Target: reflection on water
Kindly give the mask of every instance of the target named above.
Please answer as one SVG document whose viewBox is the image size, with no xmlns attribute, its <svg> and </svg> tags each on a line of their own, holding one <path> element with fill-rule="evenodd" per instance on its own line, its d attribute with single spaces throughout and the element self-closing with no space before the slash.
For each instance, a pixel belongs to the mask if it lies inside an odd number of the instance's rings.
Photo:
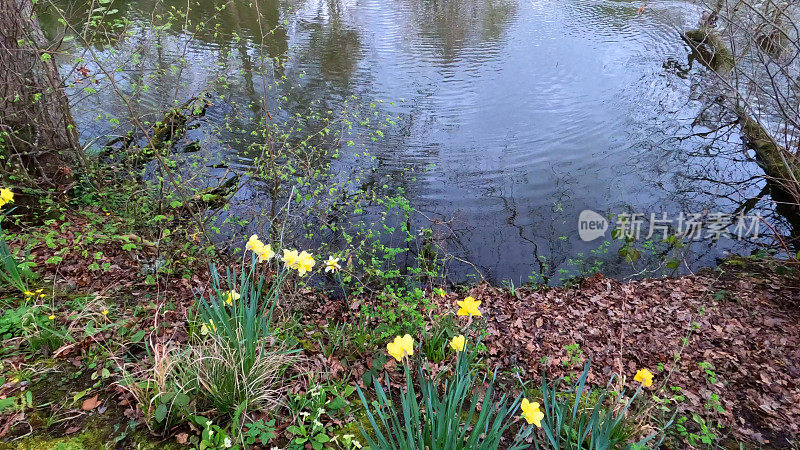
<svg viewBox="0 0 800 450">
<path fill-rule="evenodd" d="M 208 0 L 191 1 L 190 21 L 216 23 L 193 36 L 176 33 L 154 46 L 144 24 L 159 21 L 153 12 L 186 7 L 180 1 L 116 0 L 115 7 L 141 25 L 142 36 L 122 45 L 141 46 L 140 70 L 122 74 L 126 87 L 149 85 L 147 91 L 132 89 L 144 114 L 206 90 L 225 93 L 225 101 L 210 109 L 207 120 L 221 124 L 240 109 L 258 117 L 264 96 L 286 95 L 290 106 L 299 110 L 314 105 L 332 109 L 351 94 L 365 100 L 389 100 L 381 108 L 400 117 L 400 124 L 372 149 L 378 160 L 377 177 L 404 187 L 416 209 L 445 223 L 437 233 L 448 238 L 447 250 L 473 263 L 491 279 L 524 281 L 544 258 L 551 272 L 568 266 L 569 257 L 596 249 L 600 242 L 584 243 L 577 238 L 577 216 L 585 208 L 607 213 L 698 212 L 707 209 L 731 213 L 743 199 L 722 195 L 713 182 L 694 175 L 697 166 L 706 164 L 695 140 L 667 140 L 686 129 L 704 106 L 695 96 L 696 82 L 670 69 L 669 61 L 686 61 L 687 53 L 675 30 L 696 22 L 699 11 L 682 1 L 648 2 L 645 14 L 637 14 L 638 4 L 625 1 L 565 0 L 339 0 L 227 2 Z M 94 120 L 100 114 L 121 114 L 122 108 L 109 93 L 75 105 L 85 139 L 114 130 L 107 122 Z M 237 131 L 222 130 L 221 140 L 242 166 L 248 164 L 246 133 L 252 125 L 242 120 Z M 741 249 L 728 242 L 696 244 L 691 263 L 695 266 L 712 264 L 723 251 Z M 618 259 L 612 246 L 604 271 L 613 275 L 629 275 L 632 270 Z M 268 91 L 274 76 L 297 80 L 295 89 L 278 92 Z M 731 176 L 753 169 L 744 162 L 708 169 Z M 287 64 L 265 70 L 258 57 L 279 58 Z M 143 79 L 155 67 L 164 67 L 156 79 Z M 457 279 L 469 272 L 466 266 L 453 268 Z M 258 202 L 259 192 L 246 192 L 249 203 Z M 735 138 L 716 144 L 739 148 Z M 97 50 L 108 59 L 116 55 L 104 47 Z M 405 169 L 415 169 L 413 180 Z"/>
</svg>

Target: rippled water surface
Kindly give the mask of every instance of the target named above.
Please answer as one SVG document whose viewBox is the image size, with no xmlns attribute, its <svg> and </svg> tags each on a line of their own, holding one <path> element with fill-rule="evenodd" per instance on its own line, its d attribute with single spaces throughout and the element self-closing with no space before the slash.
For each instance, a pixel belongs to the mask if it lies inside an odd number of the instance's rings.
<svg viewBox="0 0 800 450">
<path fill-rule="evenodd" d="M 714 186 L 687 172 L 698 163 L 692 159 L 697 142 L 664 140 L 690 124 L 703 106 L 693 101 L 693 81 L 669 68 L 687 65 L 687 51 L 677 32 L 696 22 L 700 12 L 688 2 L 650 0 L 640 14 L 642 2 L 599 0 L 361 0 L 290 2 L 261 1 L 257 10 L 248 3 L 235 1 L 219 14 L 213 1 L 192 2 L 191 19 L 222 22 L 221 28 L 200 33 L 192 39 L 178 32 L 165 45 L 142 56 L 143 62 L 185 52 L 188 63 L 181 73 L 154 81 L 140 108 L 152 110 L 165 105 L 165 99 L 184 97 L 218 87 L 220 74 L 224 74 L 231 93 L 230 104 L 258 103 L 263 78 L 252 66 L 261 48 L 260 29 L 276 29 L 264 42 L 269 57 L 287 57 L 286 74 L 299 87 L 290 94 L 298 109 L 319 98 L 330 109 L 352 94 L 365 101 L 386 100 L 379 108 L 401 119 L 374 148 L 380 178 L 402 184 L 415 207 L 428 216 L 448 222 L 436 231 L 447 238 L 448 251 L 475 264 L 489 279 L 524 281 L 544 257 L 551 271 L 570 267 L 569 259 L 597 248 L 600 242 L 584 243 L 577 238 L 577 216 L 583 208 L 603 212 L 695 212 L 708 208 L 733 213 L 734 201 L 714 195 Z M 77 108 L 85 139 L 106 131 L 102 122 L 93 120 L 99 112 L 121 113 L 122 107 L 103 99 L 85 101 Z M 697 243 L 690 257 L 691 266 L 709 265 L 735 242 Z M 157 4 L 149 0 L 131 0 L 118 7 L 140 24 L 146 23 Z M 620 261 L 613 246 L 603 257 L 607 273 L 623 276 L 635 271 Z M 223 122 L 231 107 L 220 104 L 209 110 L 208 120 Z M 742 167 L 708 164 L 711 175 L 741 171 Z M 238 164 L 249 164 L 242 145 L 227 143 L 228 151 L 241 155 Z M 457 279 L 469 272 L 467 265 L 453 268 Z M 248 202 L 258 202 L 259 193 L 249 192 Z M 408 168 L 416 170 L 413 178 L 405 175 Z M 135 82 L 136 73 L 123 75 Z"/>
</svg>

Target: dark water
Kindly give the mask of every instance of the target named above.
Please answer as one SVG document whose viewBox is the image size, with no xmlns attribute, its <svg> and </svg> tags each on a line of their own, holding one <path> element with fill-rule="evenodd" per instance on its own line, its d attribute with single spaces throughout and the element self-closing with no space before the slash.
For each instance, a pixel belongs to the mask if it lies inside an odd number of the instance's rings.
<svg viewBox="0 0 800 450">
<path fill-rule="evenodd" d="M 133 70 L 117 74 L 121 85 L 147 82 L 151 87 L 134 107 L 140 112 L 154 111 L 203 91 L 226 91 L 226 98 L 210 109 L 205 120 L 221 124 L 240 105 L 259 104 L 264 81 L 272 77 L 259 71 L 258 56 L 286 58 L 284 73 L 296 88 L 285 93 L 299 110 L 319 101 L 319 108 L 334 108 L 351 94 L 365 101 L 384 100 L 379 109 L 400 119 L 372 149 L 379 179 L 403 185 L 413 205 L 424 214 L 447 223 L 433 226 L 449 252 L 475 264 L 489 279 L 524 282 L 544 257 L 549 273 L 557 278 L 559 268 L 573 273 L 579 266 L 577 254 L 591 255 L 603 240 L 584 244 L 577 235 L 577 216 L 584 208 L 607 213 L 733 212 L 742 201 L 759 193 L 759 183 L 726 188 L 716 180 L 745 179 L 759 171 L 741 157 L 715 158 L 701 139 L 668 139 L 691 132 L 692 123 L 707 105 L 700 94 L 702 73 L 697 67 L 686 73 L 688 52 L 677 32 L 696 23 L 701 11 L 683 1 L 649 1 L 640 15 L 641 2 L 573 0 L 363 0 L 291 2 L 261 1 L 257 8 L 238 0 L 219 13 L 214 8 L 224 3 L 202 0 L 191 4 L 190 21 L 220 24 L 192 36 L 176 31 L 158 39 L 146 31 L 129 39 L 96 47 L 97 54 L 112 62 L 140 47 L 144 49 Z M 126 111 L 110 92 L 74 101 L 84 140 L 115 131 L 102 115 L 125 115 Z M 704 240 L 689 247 L 687 259 L 690 268 L 710 265 L 727 251 L 748 252 L 753 244 Z M 155 12 L 186 8 L 187 3 L 134 0 L 113 3 L 143 31 Z M 627 276 L 638 272 L 616 255 L 617 244 L 598 254 L 608 275 Z M 220 139 L 241 168 L 249 164 L 241 134 L 223 132 Z M 714 148 L 735 156 L 742 151 L 737 135 L 715 141 Z M 146 79 L 150 66 L 175 64 L 177 69 Z M 453 277 L 463 279 L 471 270 L 465 263 L 453 262 Z M 259 204 L 259 192 L 243 192 L 249 205 Z M 274 30 L 262 43 L 262 30 Z M 420 215 L 414 225 L 428 225 Z"/>
</svg>

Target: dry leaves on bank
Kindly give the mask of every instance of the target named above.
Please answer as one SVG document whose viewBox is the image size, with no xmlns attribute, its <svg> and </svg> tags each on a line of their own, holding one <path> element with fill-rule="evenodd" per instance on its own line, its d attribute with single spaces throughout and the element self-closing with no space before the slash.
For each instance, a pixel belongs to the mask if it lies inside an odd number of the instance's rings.
<svg viewBox="0 0 800 450">
<path fill-rule="evenodd" d="M 800 288 L 783 280 L 742 275 L 725 281 L 706 276 L 690 276 L 674 279 L 654 279 L 624 283 L 596 276 L 575 289 L 520 290 L 515 298 L 504 291 L 484 285 L 473 288 L 465 294 L 482 300 L 488 335 L 485 342 L 489 350 L 488 367 L 519 368 L 531 379 L 540 379 L 543 370 L 551 377 L 562 375 L 572 367 L 577 352 L 566 347 L 578 343 L 580 350 L 579 357 L 592 359 L 591 383 L 605 384 L 614 372 L 631 379 L 637 368 L 664 369 L 656 374 L 655 386 L 679 386 L 686 397 L 685 409 L 706 413 L 714 401 L 711 394 L 718 395 L 725 412 L 719 413 L 719 420 L 742 437 L 773 443 L 800 436 L 800 323 L 797 319 L 800 306 Z M 442 300 L 444 307 L 452 307 L 456 299 L 452 296 Z"/>
</svg>

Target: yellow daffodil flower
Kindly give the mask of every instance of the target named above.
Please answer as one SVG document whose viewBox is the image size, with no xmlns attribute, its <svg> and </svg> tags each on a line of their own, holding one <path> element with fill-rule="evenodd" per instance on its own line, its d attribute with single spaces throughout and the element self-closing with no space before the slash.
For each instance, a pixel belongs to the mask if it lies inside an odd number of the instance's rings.
<svg viewBox="0 0 800 450">
<path fill-rule="evenodd" d="M 13 202 L 14 198 L 14 195 L 12 191 L 6 188 L 2 188 L 1 190 L 0 188 L 0 207 L 1 207 L 10 202 Z"/>
<path fill-rule="evenodd" d="M 44 289 L 42 288 L 38 288 L 40 289 L 35 290 L 35 293 L 39 293 L 43 292 Z"/>
<path fill-rule="evenodd" d="M 25 291 L 22 293 L 26 296 L 31 297 L 29 296 L 33 296 L 35 295 L 34 292 L 29 291 Z"/>
<path fill-rule="evenodd" d="M 226 304 L 231 305 L 234 300 L 238 300 L 241 297 L 239 293 L 238 293 L 234 290 L 233 290 L 226 292 L 224 300 Z"/>
<path fill-rule="evenodd" d="M 47 318 L 49 318 L 49 320 L 54 320 L 56 316 L 55 315 L 51 315 Z"/>
<path fill-rule="evenodd" d="M 652 384 L 654 376 L 648 369 L 644 368 L 636 372 L 634 377 L 634 381 L 640 382 L 643 387 L 650 387 Z"/>
<path fill-rule="evenodd" d="M 408 333 L 402 337 L 397 335 L 394 340 L 387 344 L 387 352 L 399 362 L 407 355 L 413 355 L 413 339 Z"/>
<path fill-rule="evenodd" d="M 387 343 L 387 352 L 399 362 L 401 361 L 405 355 L 405 351 L 403 350 L 402 346 L 394 342 Z"/>
<path fill-rule="evenodd" d="M 272 258 L 275 254 L 275 253 L 270 244 L 268 244 L 263 246 L 262 250 L 258 254 L 258 260 L 259 262 L 263 262 L 268 260 Z"/>
<path fill-rule="evenodd" d="M 341 267 L 339 263 L 339 258 L 335 258 L 331 255 L 325 263 L 326 266 L 324 271 L 327 273 L 328 272 L 335 272 L 341 269 Z"/>
<path fill-rule="evenodd" d="M 110 312 L 108 310 L 104 310 L 100 312 L 102 313 L 101 314 L 105 316 Z"/>
<path fill-rule="evenodd" d="M 293 269 L 297 270 L 299 275 L 303 276 L 310 271 L 315 264 L 315 260 L 313 259 L 313 255 L 305 251 L 299 252 L 296 250 L 290 250 L 284 249 L 282 260 L 287 267 Z"/>
<path fill-rule="evenodd" d="M 210 331 L 215 331 L 216 327 L 213 321 L 213 319 L 209 319 L 209 323 L 208 324 L 204 323 L 201 325 L 200 331 L 201 335 L 205 336 L 205 335 L 209 334 Z"/>
<path fill-rule="evenodd" d="M 539 402 L 531 402 L 526 398 L 522 400 L 520 407 L 522 412 L 521 417 L 526 420 L 527 424 L 533 424 L 538 427 L 541 427 L 541 421 L 544 417 L 544 413 L 541 412 Z"/>
<path fill-rule="evenodd" d="M 465 346 L 465 342 L 466 340 L 464 335 L 459 335 L 453 337 L 450 343 L 450 347 L 456 351 L 456 352 L 460 352 L 464 350 Z"/>
<path fill-rule="evenodd" d="M 305 251 L 302 251 L 298 256 L 296 263 L 296 270 L 298 270 L 298 275 L 303 276 L 308 272 L 312 270 L 312 268 L 315 264 L 312 254 Z"/>
<path fill-rule="evenodd" d="M 297 262 L 299 255 L 297 250 L 293 250 L 283 249 L 283 255 L 281 259 L 284 264 L 289 268 L 296 269 Z"/>
<path fill-rule="evenodd" d="M 400 343 L 401 343 L 405 351 L 408 355 L 413 355 L 414 353 L 414 343 L 413 339 L 409 334 L 405 334 L 401 339 Z"/>
<path fill-rule="evenodd" d="M 264 244 L 259 240 L 257 235 L 254 234 L 250 237 L 245 246 L 246 250 L 250 250 L 257 254 L 261 254 L 264 248 Z"/>
<path fill-rule="evenodd" d="M 457 312 L 457 315 L 462 316 L 481 316 L 481 312 L 478 308 L 482 302 L 475 300 L 473 297 L 469 296 L 462 301 L 457 301 L 457 305 L 460 307 Z"/>
</svg>

